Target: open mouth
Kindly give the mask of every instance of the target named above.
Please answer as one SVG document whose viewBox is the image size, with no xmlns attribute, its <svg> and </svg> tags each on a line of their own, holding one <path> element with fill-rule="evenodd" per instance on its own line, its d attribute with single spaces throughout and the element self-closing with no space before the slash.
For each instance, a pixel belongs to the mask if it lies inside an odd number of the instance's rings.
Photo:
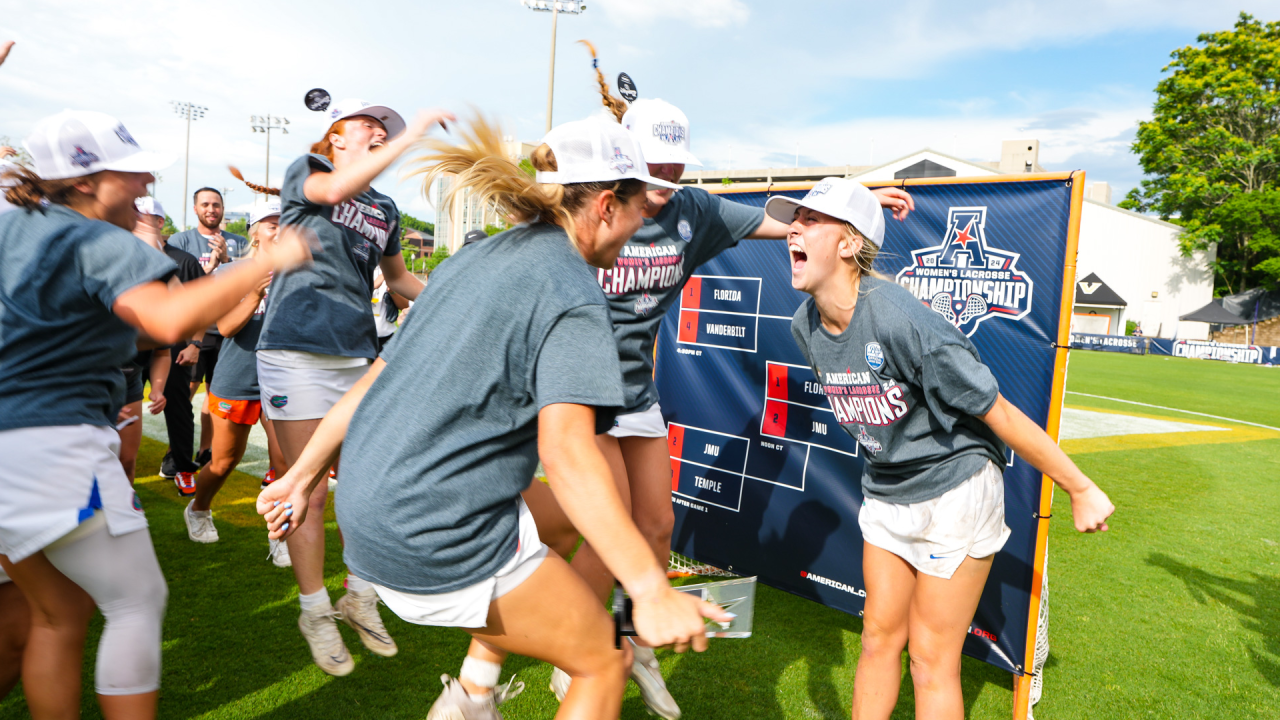
<svg viewBox="0 0 1280 720">
<path fill-rule="evenodd" d="M 370 146 L 370 150 L 376 150 L 382 148 L 385 144 L 381 141 L 374 141 Z"/>
<path fill-rule="evenodd" d="M 797 245 L 791 244 L 789 248 L 791 259 L 792 271 L 798 271 L 803 269 L 807 260 L 807 254 Z"/>
</svg>

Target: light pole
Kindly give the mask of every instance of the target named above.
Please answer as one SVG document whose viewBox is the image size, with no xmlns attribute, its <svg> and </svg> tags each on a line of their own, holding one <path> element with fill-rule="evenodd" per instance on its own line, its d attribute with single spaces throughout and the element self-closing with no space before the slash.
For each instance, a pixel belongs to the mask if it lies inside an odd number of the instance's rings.
<svg viewBox="0 0 1280 720">
<path fill-rule="evenodd" d="M 586 9 L 586 0 L 522 0 L 522 4 L 535 11 L 552 13 L 552 32 L 550 62 L 550 71 L 547 110 L 547 132 L 552 129 L 552 120 L 556 42 L 557 17 L 559 13 L 580 14 Z"/>
<path fill-rule="evenodd" d="M 186 197 L 188 186 L 189 151 L 190 139 L 190 128 L 192 120 L 201 119 L 207 111 L 208 108 L 184 101 L 170 101 L 176 114 L 186 119 L 186 147 L 184 155 L 183 215 L 182 223 L 183 229 L 187 229 L 187 204 Z"/>
<path fill-rule="evenodd" d="M 270 132 L 277 129 L 284 134 L 289 134 L 286 127 L 290 122 L 287 118 L 268 115 L 264 116 L 251 115 L 251 132 L 260 132 L 266 134 L 266 176 L 264 180 L 264 185 L 269 186 L 270 139 Z"/>
</svg>

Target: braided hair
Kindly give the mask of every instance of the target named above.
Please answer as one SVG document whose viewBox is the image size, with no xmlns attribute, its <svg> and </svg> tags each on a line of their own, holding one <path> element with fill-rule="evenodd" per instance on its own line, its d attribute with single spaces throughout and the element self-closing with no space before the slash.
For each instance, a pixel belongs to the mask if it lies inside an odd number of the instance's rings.
<svg viewBox="0 0 1280 720">
<path fill-rule="evenodd" d="M 621 122 L 624 115 L 629 108 L 625 101 L 612 95 L 603 75 L 599 67 L 596 49 L 592 43 L 584 39 L 577 42 L 586 46 L 592 57 L 592 66 L 595 71 L 602 98 L 602 104 L 614 115 L 618 122 Z"/>
<path fill-rule="evenodd" d="M 268 195 L 280 196 L 281 192 L 280 188 L 273 188 L 253 183 L 245 179 L 240 171 L 234 166 L 228 166 L 231 173 L 235 178 L 245 183 L 248 187 L 256 192 Z"/>
</svg>

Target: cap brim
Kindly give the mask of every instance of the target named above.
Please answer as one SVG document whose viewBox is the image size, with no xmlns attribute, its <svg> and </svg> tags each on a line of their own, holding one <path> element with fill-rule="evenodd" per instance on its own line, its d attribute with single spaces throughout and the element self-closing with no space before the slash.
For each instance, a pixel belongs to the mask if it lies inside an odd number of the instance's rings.
<svg viewBox="0 0 1280 720">
<path fill-rule="evenodd" d="M 773 219 L 784 224 L 789 225 L 793 222 L 796 208 L 803 206 L 801 202 L 792 198 L 784 196 L 773 196 L 766 202 L 765 211 L 768 216 Z"/>
<path fill-rule="evenodd" d="M 646 174 L 635 177 L 638 179 L 645 181 L 647 185 L 646 190 L 669 189 L 678 190 L 682 187 L 675 183 L 668 182 Z"/>
<path fill-rule="evenodd" d="M 679 148 L 663 147 L 661 152 L 657 153 L 652 158 L 646 153 L 645 160 L 647 164 L 671 164 L 694 165 L 701 167 L 703 165 L 698 158 L 688 151 Z"/>
<path fill-rule="evenodd" d="M 99 169 L 121 172 L 152 172 L 164 169 L 176 162 L 176 156 L 148 151 L 140 151 L 126 157 L 112 162 L 103 164 Z"/>
<path fill-rule="evenodd" d="M 393 139 L 406 130 L 406 123 L 400 114 L 387 106 L 377 105 L 369 105 L 342 117 L 342 119 L 364 115 L 376 119 L 383 124 L 386 131 L 388 140 Z"/>
</svg>

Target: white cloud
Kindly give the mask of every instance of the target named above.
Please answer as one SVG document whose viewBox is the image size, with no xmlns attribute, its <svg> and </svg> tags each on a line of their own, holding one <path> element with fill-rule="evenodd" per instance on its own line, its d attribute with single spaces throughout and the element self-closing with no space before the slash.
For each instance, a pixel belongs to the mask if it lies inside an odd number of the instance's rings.
<svg viewBox="0 0 1280 720">
<path fill-rule="evenodd" d="M 745 24 L 751 16 L 751 10 L 743 0 L 594 0 L 592 6 L 601 6 L 610 19 L 621 25 L 636 23 L 646 24 L 680 22 L 688 21 L 697 27 L 719 28 Z"/>
</svg>

